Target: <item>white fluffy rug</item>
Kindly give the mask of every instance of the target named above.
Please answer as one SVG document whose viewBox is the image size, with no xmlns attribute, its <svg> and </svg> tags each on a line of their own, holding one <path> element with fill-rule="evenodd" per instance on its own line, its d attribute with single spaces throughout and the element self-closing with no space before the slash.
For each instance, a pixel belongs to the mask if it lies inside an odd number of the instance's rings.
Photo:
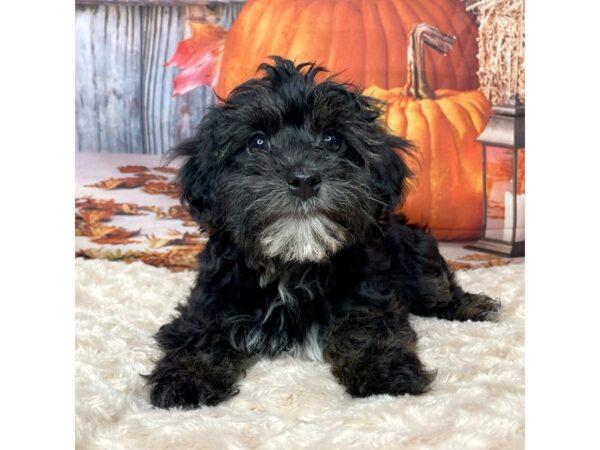
<svg viewBox="0 0 600 450">
<path fill-rule="evenodd" d="M 140 374 L 148 372 L 159 353 L 152 345 L 151 335 L 171 316 L 174 305 L 186 297 L 193 278 L 193 273 L 175 273 L 138 263 L 131 264 L 79 259 L 76 263 L 76 440 L 78 449 L 328 449 L 516 449 L 524 447 L 524 277 L 522 264 L 460 272 L 458 277 L 467 289 L 484 292 L 502 300 L 504 307 L 499 323 L 461 323 L 413 317 L 413 324 L 420 337 L 419 352 L 426 366 L 439 370 L 430 393 L 416 397 L 377 396 L 365 399 L 351 399 L 335 380 L 325 364 L 300 361 L 288 357 L 256 364 L 242 381 L 240 395 L 216 407 L 190 411 L 152 409 Z"/>
</svg>

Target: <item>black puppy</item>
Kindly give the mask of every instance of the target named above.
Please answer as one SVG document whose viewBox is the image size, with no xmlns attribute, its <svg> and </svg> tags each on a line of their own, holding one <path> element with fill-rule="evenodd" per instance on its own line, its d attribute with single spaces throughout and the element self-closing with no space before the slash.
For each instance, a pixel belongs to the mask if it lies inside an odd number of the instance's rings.
<svg viewBox="0 0 600 450">
<path fill-rule="evenodd" d="M 164 355 L 147 379 L 151 389 L 151 403 L 160 407 L 214 405 L 238 393 L 237 382 L 257 357 L 288 353 L 329 363 L 335 376 L 352 396 L 363 397 L 375 394 L 419 394 L 425 392 L 434 376 L 424 369 L 415 352 L 416 335 L 408 321 L 409 313 L 455 320 L 492 320 L 501 306 L 485 295 L 464 293 L 438 250 L 436 240 L 427 232 L 407 224 L 403 218 L 389 218 L 390 213 L 406 192 L 410 171 L 394 150 L 407 155 L 411 147 L 406 140 L 387 133 L 379 119 L 379 105 L 353 88 L 329 79 L 318 84 L 314 77 L 324 69 L 311 64 L 295 64 L 275 56 L 273 65 L 260 65 L 264 77 L 247 81 L 233 91 L 223 104 L 211 110 L 202 121 L 196 136 L 175 148 L 173 156 L 186 158 L 179 174 L 183 203 L 188 206 L 195 220 L 209 231 L 210 239 L 199 257 L 200 269 L 187 303 L 178 307 L 179 315 L 160 329 L 155 337 Z"/>
</svg>

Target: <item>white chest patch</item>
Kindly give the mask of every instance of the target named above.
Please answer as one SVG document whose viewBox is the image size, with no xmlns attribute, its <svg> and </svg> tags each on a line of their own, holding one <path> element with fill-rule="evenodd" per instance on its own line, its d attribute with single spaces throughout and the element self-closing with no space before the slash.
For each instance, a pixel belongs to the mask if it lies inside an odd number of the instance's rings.
<svg viewBox="0 0 600 450">
<path fill-rule="evenodd" d="M 317 262 L 324 260 L 327 256 L 339 250 L 343 244 L 345 235 L 343 229 L 325 216 L 317 215 L 303 218 L 292 217 L 280 219 L 265 228 L 260 237 L 261 246 L 265 255 L 272 258 L 279 257 L 284 261 Z"/>
</svg>

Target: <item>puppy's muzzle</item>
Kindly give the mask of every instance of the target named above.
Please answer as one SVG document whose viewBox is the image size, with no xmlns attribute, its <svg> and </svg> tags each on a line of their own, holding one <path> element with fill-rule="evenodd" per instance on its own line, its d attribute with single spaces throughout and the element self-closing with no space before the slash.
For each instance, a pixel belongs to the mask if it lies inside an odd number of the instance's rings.
<svg viewBox="0 0 600 450">
<path fill-rule="evenodd" d="M 305 170 L 291 170 L 286 177 L 290 192 L 303 200 L 306 200 L 316 195 L 319 189 L 321 182 L 321 175 L 317 172 L 309 172 Z"/>
</svg>

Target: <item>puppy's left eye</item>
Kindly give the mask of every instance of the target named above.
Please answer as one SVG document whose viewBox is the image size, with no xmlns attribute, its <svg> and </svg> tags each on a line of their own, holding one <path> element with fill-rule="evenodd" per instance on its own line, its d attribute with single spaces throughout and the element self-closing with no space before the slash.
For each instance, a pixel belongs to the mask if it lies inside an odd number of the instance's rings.
<svg viewBox="0 0 600 450">
<path fill-rule="evenodd" d="M 336 132 L 334 131 L 328 131 L 323 134 L 323 142 L 326 148 L 334 150 L 339 148 L 341 146 L 342 140 L 341 136 Z"/>
<path fill-rule="evenodd" d="M 255 134 L 248 140 L 247 147 L 252 150 L 264 150 L 268 149 L 268 138 L 265 133 L 260 132 Z"/>
</svg>

